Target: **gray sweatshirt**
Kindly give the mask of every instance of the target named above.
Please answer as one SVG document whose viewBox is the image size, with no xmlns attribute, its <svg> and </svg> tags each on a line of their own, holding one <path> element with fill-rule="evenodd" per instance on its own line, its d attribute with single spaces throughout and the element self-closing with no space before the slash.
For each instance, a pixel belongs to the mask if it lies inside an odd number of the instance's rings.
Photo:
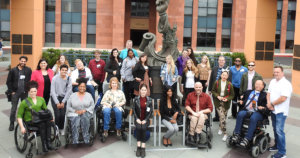
<svg viewBox="0 0 300 158">
<path fill-rule="evenodd" d="M 121 71 L 121 78 L 126 80 L 125 81 L 125 82 L 128 81 L 134 81 L 134 78 L 132 74 L 132 70 L 133 68 L 139 60 L 138 58 L 133 57 L 132 59 L 128 57 L 124 59 L 122 64 Z"/>
<path fill-rule="evenodd" d="M 57 75 L 53 77 L 51 85 L 51 92 L 50 94 L 53 99 L 56 105 L 57 104 L 59 103 L 58 96 L 63 97 L 64 97 L 63 101 L 61 102 L 66 103 L 69 97 L 72 93 L 72 82 L 70 77 L 66 77 L 68 78 L 65 80 L 64 79 L 59 76 L 61 75 Z"/>
<path fill-rule="evenodd" d="M 67 107 L 66 114 L 69 118 L 70 117 L 78 116 L 78 114 L 74 112 L 77 110 L 85 110 L 90 113 L 93 114 L 95 105 L 94 106 L 94 101 L 91 95 L 87 92 L 85 92 L 85 94 L 82 100 L 80 100 L 79 96 L 76 94 L 79 92 L 74 92 L 70 97 L 67 103 Z"/>
</svg>

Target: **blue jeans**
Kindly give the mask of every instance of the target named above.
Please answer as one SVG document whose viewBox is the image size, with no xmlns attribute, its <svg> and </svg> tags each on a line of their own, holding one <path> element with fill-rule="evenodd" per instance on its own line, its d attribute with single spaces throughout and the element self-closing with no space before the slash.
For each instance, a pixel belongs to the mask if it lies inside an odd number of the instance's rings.
<svg viewBox="0 0 300 158">
<path fill-rule="evenodd" d="M 93 115 L 88 112 L 85 112 L 84 114 L 74 117 L 69 117 L 70 122 L 71 120 L 71 125 L 73 140 L 73 144 L 78 144 L 79 133 L 78 131 L 80 128 L 81 126 L 84 141 L 87 145 L 89 142 L 90 136 L 89 134 L 90 120 L 92 116 Z"/>
<path fill-rule="evenodd" d="M 285 121 L 287 117 L 288 116 L 284 116 L 283 113 L 280 113 L 276 114 L 272 113 L 271 116 L 273 129 L 274 133 L 275 141 L 275 145 L 278 149 L 278 153 L 284 155 L 286 155 L 286 145 L 284 129 Z"/>
<path fill-rule="evenodd" d="M 122 111 L 118 110 L 120 109 L 116 107 L 112 108 L 104 108 L 103 111 L 104 126 L 104 130 L 109 130 L 110 117 L 111 111 L 112 110 L 114 110 L 116 122 L 116 127 L 114 127 L 118 130 L 121 129 L 122 123 Z"/>
<path fill-rule="evenodd" d="M 93 86 L 91 85 L 86 85 L 86 92 L 90 93 L 92 96 L 95 102 L 95 90 Z M 73 88 L 73 92 L 78 92 L 78 86 L 74 86 Z"/>
<path fill-rule="evenodd" d="M 250 123 L 248 127 L 248 131 L 246 136 L 244 137 L 250 141 L 251 139 L 252 141 L 253 135 L 254 134 L 257 124 L 257 122 L 263 120 L 263 115 L 261 113 L 257 112 L 253 112 L 250 118 Z M 236 134 L 240 134 L 240 132 L 242 128 L 243 121 L 247 114 L 247 111 L 245 110 L 243 110 L 239 112 L 237 116 L 235 129 L 234 132 Z"/>
</svg>

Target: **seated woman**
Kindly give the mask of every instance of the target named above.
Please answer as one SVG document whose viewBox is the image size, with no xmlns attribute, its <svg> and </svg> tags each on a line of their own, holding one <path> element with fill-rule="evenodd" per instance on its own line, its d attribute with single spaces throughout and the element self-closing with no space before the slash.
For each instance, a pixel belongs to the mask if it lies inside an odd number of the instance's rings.
<svg viewBox="0 0 300 158">
<path fill-rule="evenodd" d="M 167 133 L 163 136 L 163 145 L 167 147 L 168 145 L 171 146 L 172 146 L 171 140 L 170 139 L 178 130 L 178 126 L 176 121 L 178 113 L 180 113 L 180 109 L 177 100 L 176 102 L 176 97 L 173 93 L 172 87 L 168 86 L 166 88 L 165 86 L 165 91 L 163 94 L 163 96 L 160 103 L 160 107 L 159 107 L 162 119 L 162 122 L 168 129 Z"/>
<path fill-rule="evenodd" d="M 18 123 L 23 134 L 27 132 L 23 124 L 23 120 L 27 126 L 34 126 L 38 127 L 40 135 L 41 135 L 42 147 L 43 152 L 48 152 L 48 150 L 52 150 L 54 149 L 51 144 L 50 138 L 51 130 L 51 120 L 48 120 L 42 121 L 38 123 L 34 123 L 32 122 L 32 118 L 31 109 L 37 112 L 38 112 L 43 109 L 43 110 L 47 109 L 46 103 L 44 99 L 42 97 L 38 97 L 37 95 L 38 83 L 35 81 L 32 81 L 28 82 L 27 88 L 29 96 L 28 98 L 23 100 L 20 105 L 17 113 Z"/>
<path fill-rule="evenodd" d="M 103 126 L 104 130 L 103 136 L 106 137 L 108 136 L 109 125 L 110 121 L 110 115 L 112 109 L 115 113 L 116 123 L 117 136 L 120 137 L 121 137 L 121 129 L 120 131 L 122 124 L 122 114 L 123 110 L 122 106 L 126 103 L 125 95 L 124 95 L 123 91 L 119 90 L 119 83 L 117 78 L 116 77 L 112 77 L 110 80 L 109 85 L 109 90 L 105 93 L 101 102 L 101 105 L 103 105 L 103 110 L 104 128 Z"/>
<path fill-rule="evenodd" d="M 240 145 L 246 147 L 252 139 L 256 128 L 257 122 L 263 120 L 265 116 L 266 118 L 267 116 L 269 111 L 266 105 L 267 105 L 267 100 L 266 96 L 267 96 L 266 92 L 264 92 L 264 82 L 261 80 L 257 80 L 255 83 L 255 90 L 249 90 L 244 93 L 244 97 L 242 101 L 240 101 L 240 102 L 243 107 L 243 109 L 238 113 L 236 121 L 236 125 L 234 131 L 234 133 L 232 139 L 236 143 L 239 139 L 242 127 L 243 121 L 243 120 L 247 115 L 247 113 L 251 110 L 252 114 L 250 118 L 250 123 L 248 127 L 248 131 L 246 136 L 245 137 L 240 143 Z"/>
<path fill-rule="evenodd" d="M 136 130 L 137 144 L 136 156 L 139 157 L 144 157 L 146 156 L 145 152 L 146 132 L 147 128 L 150 124 L 150 121 L 149 121 L 151 114 L 152 116 L 153 109 L 152 104 L 152 100 L 151 98 L 146 96 L 147 94 L 147 88 L 148 88 L 146 84 L 141 84 L 139 89 L 140 95 L 140 96 L 135 97 L 134 101 L 133 112 L 134 113 Z"/>
<path fill-rule="evenodd" d="M 78 130 L 81 125 L 83 136 L 84 141 L 87 145 L 88 144 L 90 139 L 89 131 L 90 123 L 90 119 L 92 116 L 94 109 L 94 101 L 92 97 L 89 93 L 86 93 L 86 80 L 87 79 L 81 78 L 77 80 L 78 82 L 78 92 L 76 92 L 72 94 L 67 102 L 67 110 L 66 114 L 68 118 L 71 122 L 72 135 L 73 139 L 73 144 L 78 144 L 78 140 L 79 134 Z"/>
</svg>

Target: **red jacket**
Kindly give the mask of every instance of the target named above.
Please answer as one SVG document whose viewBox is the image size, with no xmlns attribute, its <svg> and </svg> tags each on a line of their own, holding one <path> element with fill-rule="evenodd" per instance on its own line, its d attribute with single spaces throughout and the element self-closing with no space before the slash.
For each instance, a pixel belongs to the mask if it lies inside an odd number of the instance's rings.
<svg viewBox="0 0 300 158">
<path fill-rule="evenodd" d="M 205 93 L 202 92 L 199 97 L 199 105 L 200 105 L 199 109 L 200 111 L 208 108 L 213 112 L 213 107 L 211 99 L 209 95 Z M 190 93 L 189 93 L 186 100 L 185 105 L 186 106 L 190 106 L 192 110 L 196 112 L 196 107 L 197 95 L 195 91 L 194 91 Z"/>
<path fill-rule="evenodd" d="M 42 71 L 40 70 L 36 70 L 32 73 L 31 78 L 31 80 L 33 80 L 37 82 L 38 84 L 37 96 L 43 97 L 44 87 L 44 78 L 42 74 Z M 52 81 L 52 79 L 54 75 L 54 71 L 53 73 L 52 69 L 48 68 L 50 69 L 47 70 L 50 81 L 51 83 Z"/>
<path fill-rule="evenodd" d="M 105 70 L 104 72 L 105 65 L 105 61 L 101 59 L 100 58 L 100 62 L 99 60 L 97 63 L 95 59 L 91 59 L 93 60 L 90 60 L 89 65 L 90 66 L 88 66 L 91 71 L 94 80 L 99 80 L 97 81 L 103 82 L 105 77 Z"/>
</svg>

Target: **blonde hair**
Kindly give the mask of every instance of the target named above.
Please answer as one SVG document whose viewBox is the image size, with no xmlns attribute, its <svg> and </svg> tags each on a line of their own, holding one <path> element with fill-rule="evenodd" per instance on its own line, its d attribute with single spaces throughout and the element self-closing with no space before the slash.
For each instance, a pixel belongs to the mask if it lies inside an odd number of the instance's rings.
<svg viewBox="0 0 300 158">
<path fill-rule="evenodd" d="M 206 58 L 207 60 L 206 64 L 207 68 L 210 68 L 210 63 L 209 58 L 205 55 L 203 56 L 202 57 L 202 58 Z M 202 61 L 201 62 L 202 64 Z"/>
<path fill-rule="evenodd" d="M 172 72 L 172 74 L 175 74 L 175 64 L 172 56 L 170 55 L 169 55 L 165 58 L 168 58 L 170 60 L 170 64 L 167 63 L 167 67 L 168 65 L 167 70 L 168 73 Z"/>
<path fill-rule="evenodd" d="M 76 59 L 74 62 L 76 66 L 78 62 L 82 62 L 83 63 L 81 59 Z"/>
<path fill-rule="evenodd" d="M 191 67 L 191 71 L 196 75 L 194 76 L 198 76 L 198 70 L 196 66 L 194 64 L 192 59 L 188 59 L 186 62 L 186 65 L 183 71 L 185 75 L 187 73 L 189 69 L 188 68 L 188 67 L 187 63 L 190 61 L 192 65 Z"/>
<path fill-rule="evenodd" d="M 65 59 L 65 60 L 64 64 L 68 66 L 70 68 L 69 62 L 67 60 L 65 55 L 60 55 L 57 61 L 56 62 L 57 67 L 56 70 L 57 73 L 60 68 L 61 64 L 60 62 L 60 58 L 63 56 Z"/>
<path fill-rule="evenodd" d="M 118 77 L 112 77 L 109 82 L 109 89 L 112 89 L 111 85 L 113 81 L 117 82 L 117 90 L 119 87 L 119 83 L 118 85 L 119 82 L 117 78 Z"/>
</svg>

